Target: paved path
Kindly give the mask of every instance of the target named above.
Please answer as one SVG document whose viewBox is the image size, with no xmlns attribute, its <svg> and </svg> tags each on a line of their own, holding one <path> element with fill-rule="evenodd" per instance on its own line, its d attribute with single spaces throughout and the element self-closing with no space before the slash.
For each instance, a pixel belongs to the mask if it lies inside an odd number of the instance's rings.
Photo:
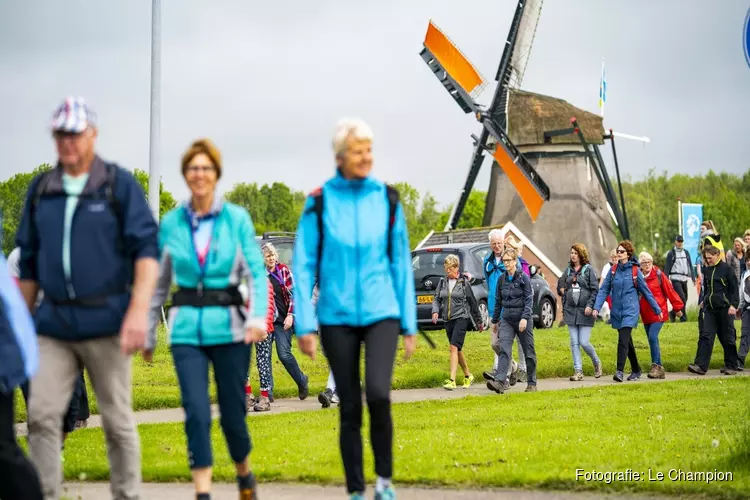
<svg viewBox="0 0 750 500">
<path fill-rule="evenodd" d="M 405 389 L 392 391 L 391 398 L 393 403 L 405 403 L 429 400 L 446 400 L 462 398 L 469 395 L 503 397 L 487 389 L 484 381 L 478 381 L 469 389 L 457 389 L 453 391 L 447 391 L 441 388 L 419 389 Z M 588 377 L 582 382 L 572 382 L 565 378 L 539 379 L 538 384 L 538 391 L 566 390 L 587 387 L 599 387 L 618 384 L 611 377 L 606 375 L 599 379 Z M 304 402 L 297 399 L 278 399 L 273 403 L 271 412 L 250 412 L 249 416 L 253 417 L 272 414 L 315 410 L 323 411 L 317 399 L 317 395 L 312 394 Z M 135 412 L 138 425 L 145 424 L 180 422 L 184 421 L 184 414 L 182 408 L 174 409 L 152 410 Z M 635 382 L 622 382 L 626 385 L 637 383 L 641 384 L 662 383 L 679 380 L 728 378 L 728 376 L 720 374 L 719 370 L 711 370 L 704 376 L 700 376 L 689 373 L 668 373 L 665 380 L 652 380 L 645 377 Z M 88 427 L 101 427 L 101 419 L 99 415 L 92 415 L 88 421 Z M 15 425 L 19 436 L 25 436 L 27 432 L 26 423 L 20 423 Z M 509 392 L 524 392 L 526 383 L 519 383 L 511 388 Z M 215 419 L 218 415 L 218 408 L 215 404 L 211 410 Z M 734 375 L 736 376 L 750 376 L 750 370 Z"/>
<path fill-rule="evenodd" d="M 474 489 L 456 490 L 400 487 L 397 492 L 399 500 L 533 500 L 616 499 L 639 500 L 657 500 L 663 498 L 672 500 L 676 497 L 662 497 L 644 495 L 591 493 L 496 489 L 478 490 Z M 346 499 L 345 489 L 341 486 L 325 486 L 270 483 L 260 485 L 258 495 L 261 499 L 288 500 L 296 499 L 315 500 Z M 194 498 L 192 485 L 182 483 L 164 484 L 148 483 L 143 485 L 142 498 L 146 500 L 156 499 L 161 500 L 181 500 Z M 62 494 L 73 500 L 97 500 L 110 498 L 108 483 L 72 483 L 66 485 L 67 491 Z M 212 499 L 217 500 L 237 498 L 237 490 L 235 485 L 215 484 Z M 372 498 L 372 486 L 368 490 L 368 498 Z"/>
</svg>

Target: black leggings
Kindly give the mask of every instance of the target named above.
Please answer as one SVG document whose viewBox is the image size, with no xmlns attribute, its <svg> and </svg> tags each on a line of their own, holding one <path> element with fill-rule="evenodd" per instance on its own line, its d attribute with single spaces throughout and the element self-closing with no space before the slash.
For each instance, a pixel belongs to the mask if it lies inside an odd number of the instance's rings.
<svg viewBox="0 0 750 500">
<path fill-rule="evenodd" d="M 637 357 L 632 338 L 632 327 L 625 327 L 618 329 L 619 335 L 617 353 L 617 371 L 624 371 L 626 358 L 630 361 L 631 367 L 631 371 L 635 373 L 640 373 L 641 369 Z"/>
<path fill-rule="evenodd" d="M 362 415 L 362 400 L 360 382 L 360 361 L 361 343 L 365 344 L 365 389 L 371 424 L 370 435 L 375 461 L 375 471 L 379 477 L 392 478 L 393 460 L 392 449 L 393 435 L 390 396 L 393 369 L 401 323 L 397 320 L 384 320 L 367 327 L 321 326 L 321 343 L 334 377 L 340 402 L 340 448 L 345 471 L 348 493 L 364 492 L 363 454 L 361 437 Z"/>
</svg>

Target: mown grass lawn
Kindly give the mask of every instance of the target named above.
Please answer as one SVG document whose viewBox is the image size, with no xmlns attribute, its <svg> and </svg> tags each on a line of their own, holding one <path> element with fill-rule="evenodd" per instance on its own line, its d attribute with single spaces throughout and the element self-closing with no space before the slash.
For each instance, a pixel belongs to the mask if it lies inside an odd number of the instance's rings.
<svg viewBox="0 0 750 500">
<path fill-rule="evenodd" d="M 165 343 L 165 331 L 160 331 L 160 342 L 151 365 L 147 364 L 138 356 L 134 362 L 133 385 L 134 409 L 141 410 L 180 407 L 180 394 L 170 352 Z M 448 376 L 448 341 L 443 330 L 428 333 L 438 346 L 431 350 L 423 338 L 419 340 L 419 348 L 411 360 L 404 362 L 401 349 L 397 358 L 393 384 L 394 389 L 439 387 Z M 538 378 L 566 377 L 572 374 L 572 361 L 567 327 L 534 331 L 538 365 Z M 662 355 L 665 370 L 675 372 L 686 371 L 687 365 L 693 362 L 698 339 L 697 322 L 665 324 L 660 336 Z M 494 355 L 489 345 L 489 333 L 474 332 L 467 335 L 464 350 L 471 370 L 477 379 L 481 379 L 481 372 L 492 367 Z M 617 332 L 607 325 L 597 324 L 592 335 L 592 342 L 602 360 L 605 374 L 614 374 L 616 361 Z M 310 392 L 313 396 L 324 389 L 328 375 L 326 360 L 319 349 L 315 362 L 304 356 L 297 349 L 295 340 L 293 350 L 303 370 L 310 377 Z M 297 397 L 297 388 L 276 356 L 274 347 L 273 366 L 275 388 L 274 394 L 276 398 Z M 634 332 L 634 341 L 642 367 L 646 371 L 650 366 L 649 348 L 644 329 L 640 326 Z M 723 366 L 723 357 L 720 344 L 716 341 L 711 364 L 712 369 Z M 25 421 L 25 406 L 19 390 L 16 407 L 16 421 Z M 584 375 L 593 376 L 593 366 L 584 353 Z M 251 374 L 257 392 L 258 378 L 253 350 Z M 94 394 L 89 383 L 89 398 L 92 413 L 98 413 Z M 211 383 L 211 401 L 216 401 L 215 385 Z"/>
<path fill-rule="evenodd" d="M 395 480 L 400 484 L 596 490 L 627 490 L 665 494 L 704 494 L 713 498 L 745 498 L 750 488 L 750 436 L 748 418 L 750 399 L 750 379 L 743 377 L 724 379 L 694 380 L 648 385 L 623 385 L 530 394 L 524 393 L 394 405 L 395 435 Z M 258 416 L 248 420 L 255 448 L 252 454 L 253 467 L 260 480 L 324 483 L 343 483 L 343 474 L 338 448 L 338 411 L 322 411 Z M 140 425 L 144 481 L 189 481 L 183 424 Z M 86 429 L 72 433 L 65 446 L 65 476 L 70 480 L 106 480 L 109 474 L 101 429 Z M 636 471 L 644 474 L 645 480 L 607 483 L 576 481 L 576 468 L 588 471 Z M 216 481 L 232 481 L 234 473 L 217 420 L 213 427 Z M 733 472 L 733 481 L 708 483 L 669 480 L 669 470 Z M 374 480 L 366 419 L 364 433 L 366 472 L 369 481 Z M 666 479 L 655 483 L 648 480 L 649 469 L 653 476 L 662 471 Z"/>
</svg>

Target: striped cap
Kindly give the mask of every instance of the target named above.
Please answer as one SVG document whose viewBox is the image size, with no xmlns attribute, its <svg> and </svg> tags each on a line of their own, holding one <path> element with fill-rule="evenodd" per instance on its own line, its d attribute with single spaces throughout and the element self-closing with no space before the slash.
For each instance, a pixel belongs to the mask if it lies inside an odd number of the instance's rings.
<svg viewBox="0 0 750 500">
<path fill-rule="evenodd" d="M 57 109 L 53 116 L 52 125 L 53 132 L 60 132 L 80 133 L 90 126 L 95 126 L 95 113 L 88 108 L 82 97 L 67 97 Z"/>
</svg>

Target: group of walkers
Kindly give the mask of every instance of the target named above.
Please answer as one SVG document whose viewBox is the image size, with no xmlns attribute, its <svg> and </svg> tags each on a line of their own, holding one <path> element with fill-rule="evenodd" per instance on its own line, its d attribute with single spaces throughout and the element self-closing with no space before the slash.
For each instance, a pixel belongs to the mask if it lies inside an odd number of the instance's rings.
<svg viewBox="0 0 750 500">
<path fill-rule="evenodd" d="M 185 418 L 188 464 L 198 500 L 210 499 L 213 463 L 208 368 L 213 367 L 222 429 L 235 469 L 240 500 L 258 499 L 258 487 L 249 459 L 252 446 L 246 420 L 247 410 L 267 411 L 273 399 L 271 344 L 275 339 L 279 358 L 298 386 L 300 400 L 308 397 L 308 380 L 291 353 L 292 334 L 296 334 L 301 352 L 314 359 L 319 335 L 331 372 L 326 397 L 339 400 L 341 453 L 350 498 L 364 499 L 360 347 L 363 343 L 366 362 L 364 386 L 371 419 L 371 437 L 377 476 L 375 499 L 393 500 L 393 428 L 390 399 L 392 375 L 399 337 L 403 339 L 406 360 L 416 350 L 416 299 L 405 216 L 395 190 L 371 176 L 373 131 L 359 119 L 341 120 L 332 139 L 337 174 L 309 196 L 300 220 L 294 252 L 294 273 L 281 262 L 272 244 L 259 248 L 251 216 L 244 208 L 222 200 L 215 189 L 224 169 L 219 149 L 208 139 L 195 140 L 182 156 L 180 167 L 191 197 L 156 222 L 132 173 L 96 155 L 96 116 L 81 98 L 67 98 L 54 114 L 51 132 L 58 152 L 58 165 L 31 181 L 17 235 L 18 281 L 12 281 L 5 259 L 0 259 L 0 499 L 58 499 L 62 480 L 61 455 L 64 416 L 78 399 L 71 396 L 86 370 L 99 403 L 108 452 L 112 497 L 119 500 L 141 498 L 141 455 L 132 404 L 131 356 L 139 351 L 148 362 L 157 346 L 157 329 L 165 302 L 171 293 L 167 340 L 177 375 Z M 13 389 L 28 384 L 29 461 L 18 446 L 13 428 Z M 255 344 L 261 395 L 253 399 L 248 376 L 251 346 Z"/>
</svg>

